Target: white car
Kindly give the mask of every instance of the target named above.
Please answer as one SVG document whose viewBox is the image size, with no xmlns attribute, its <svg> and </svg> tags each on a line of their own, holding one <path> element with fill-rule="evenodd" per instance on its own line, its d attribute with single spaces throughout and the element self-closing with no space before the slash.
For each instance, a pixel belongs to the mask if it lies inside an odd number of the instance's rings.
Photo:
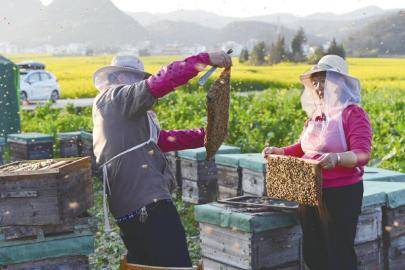
<svg viewBox="0 0 405 270">
<path fill-rule="evenodd" d="M 54 102 L 60 97 L 61 93 L 59 85 L 55 76 L 51 73 L 47 71 L 43 70 L 20 70 L 20 97 L 22 101 L 41 101 L 48 100 Z"/>
</svg>

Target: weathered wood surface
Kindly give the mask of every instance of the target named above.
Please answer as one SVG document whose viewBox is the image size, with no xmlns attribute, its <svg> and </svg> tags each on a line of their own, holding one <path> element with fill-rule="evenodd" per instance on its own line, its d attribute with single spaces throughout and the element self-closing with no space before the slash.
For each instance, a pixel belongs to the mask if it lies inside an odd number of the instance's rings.
<svg viewBox="0 0 405 270">
<path fill-rule="evenodd" d="M 80 154 L 80 140 L 79 138 L 75 139 L 71 138 L 73 139 L 60 139 L 59 142 L 59 147 L 60 157 L 64 158 L 67 157 L 78 157 Z"/>
<path fill-rule="evenodd" d="M 381 240 L 382 236 L 382 211 L 381 207 L 369 207 L 371 208 L 366 208 L 362 210 L 362 212 L 359 217 L 355 241 L 355 244 L 359 244 L 373 241 L 377 240 Z"/>
<path fill-rule="evenodd" d="M 216 179 L 210 181 L 198 182 L 194 180 L 184 179 L 183 177 L 182 192 L 182 197 L 183 201 L 188 203 L 195 204 L 200 204 L 212 202 L 217 200 L 218 188 Z"/>
<path fill-rule="evenodd" d="M 386 236 L 388 241 L 391 239 L 401 236 L 405 234 L 405 206 L 396 208 L 392 209 L 386 208 L 383 209 L 384 213 L 384 224 Z"/>
<path fill-rule="evenodd" d="M 27 263 L 4 266 L 3 265 L 0 269 L 5 270 L 86 270 L 90 269 L 89 266 L 88 256 L 72 256 L 70 257 L 66 257 L 36 261 Z"/>
<path fill-rule="evenodd" d="M 0 226 L 27 225 L 38 225 L 61 224 L 70 219 L 74 218 L 83 213 L 93 205 L 93 201 L 92 182 L 90 174 L 90 158 L 76 158 L 60 167 L 42 170 L 15 172 L 0 172 Z"/>
<path fill-rule="evenodd" d="M 257 233 L 248 233 L 203 223 L 200 223 L 200 235 L 202 252 L 202 256 L 229 266 L 242 269 L 278 269 L 275 267 L 291 264 L 299 264 L 301 257 L 301 229 L 297 226 L 273 230 Z"/>
<path fill-rule="evenodd" d="M 383 243 L 385 244 L 384 251 L 385 263 L 386 269 L 393 270 L 401 270 L 405 269 L 405 235 L 402 235 L 397 237 L 389 239 L 389 243 Z"/>
<path fill-rule="evenodd" d="M 266 180 L 267 196 L 290 201 L 294 201 L 306 205 L 320 205 L 322 201 L 322 173 L 317 161 L 277 155 L 269 155 L 267 158 L 267 169 Z"/>
<path fill-rule="evenodd" d="M 234 197 L 241 195 L 242 185 L 242 173 L 240 168 L 226 166 L 217 164 L 218 192 L 218 199 L 224 199 Z"/>
<path fill-rule="evenodd" d="M 169 166 L 171 170 L 175 176 L 178 187 L 181 188 L 182 186 L 181 167 L 180 169 L 181 164 L 180 159 L 181 158 L 177 157 L 175 152 L 167 152 L 169 153 L 165 153 L 166 158 Z"/>
<path fill-rule="evenodd" d="M 361 244 L 355 245 L 355 250 L 357 255 L 358 263 L 358 270 L 383 270 L 384 265 L 383 260 L 383 254 L 380 240 L 376 240 L 374 241 L 368 242 Z"/>
<path fill-rule="evenodd" d="M 265 173 L 263 172 L 257 172 L 246 168 L 242 168 L 242 192 L 244 195 L 261 196 L 266 196 L 267 192 L 266 193 L 265 182 Z"/>
<path fill-rule="evenodd" d="M 206 159 L 211 160 L 214 156 L 227 137 L 228 135 L 229 108 L 230 102 L 230 76 L 231 72 L 230 68 L 222 71 L 219 78 L 215 81 L 209 90 L 206 97 L 207 115 L 207 124 L 204 141 L 204 145 L 206 148 Z"/>
<path fill-rule="evenodd" d="M 53 143 L 47 142 L 46 143 L 42 142 L 36 142 L 31 144 L 27 144 L 15 142 L 9 142 L 10 156 L 11 161 L 25 160 L 29 160 L 48 159 L 53 157 Z"/>
<path fill-rule="evenodd" d="M 183 179 L 187 179 L 199 181 L 209 181 L 215 179 L 217 179 L 217 167 L 214 161 L 209 161 L 201 160 L 203 161 L 192 160 L 181 158 L 181 175 Z"/>
</svg>

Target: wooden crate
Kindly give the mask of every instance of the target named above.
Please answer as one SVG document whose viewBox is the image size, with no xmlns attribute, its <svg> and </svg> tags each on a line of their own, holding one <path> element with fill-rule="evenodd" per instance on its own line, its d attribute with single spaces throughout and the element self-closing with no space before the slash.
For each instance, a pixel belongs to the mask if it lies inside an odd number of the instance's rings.
<svg viewBox="0 0 405 270">
<path fill-rule="evenodd" d="M 166 152 L 165 155 L 167 162 L 171 170 L 175 176 L 178 187 L 181 189 L 182 185 L 181 173 L 180 166 L 180 160 L 178 157 L 178 156 L 177 152 Z"/>
<path fill-rule="evenodd" d="M 321 169 L 319 166 L 319 161 L 286 156 L 274 155 L 270 155 L 267 157 L 266 176 L 266 183 L 267 195 L 270 197 L 292 201 L 302 204 L 316 206 L 322 204 L 322 176 Z"/>
<path fill-rule="evenodd" d="M 242 169 L 239 164 L 240 159 L 251 156 L 257 154 L 217 154 L 215 157 L 215 162 L 217 167 L 218 181 L 218 198 L 219 200 L 235 197 L 242 195 Z"/>
<path fill-rule="evenodd" d="M 363 207 L 362 211 L 359 217 L 355 241 L 355 244 L 360 244 L 373 241 L 381 241 L 382 235 L 382 210 L 381 206 L 374 206 L 370 207 Z"/>
<path fill-rule="evenodd" d="M 185 202 L 196 204 L 199 203 L 205 203 L 215 201 L 217 198 L 218 187 L 217 180 L 217 167 L 214 160 L 209 161 L 205 160 L 206 155 L 205 148 L 198 148 L 177 152 L 180 160 L 180 169 L 182 181 L 182 197 Z M 229 146 L 222 146 L 217 153 L 240 153 L 240 148 Z"/>
<path fill-rule="evenodd" d="M 92 133 L 83 131 L 81 131 L 80 138 L 80 148 L 79 146 L 80 152 L 80 156 L 82 157 L 89 156 L 91 159 L 91 164 L 92 172 L 93 176 L 99 176 L 99 172 L 96 160 L 93 149 L 93 138 Z"/>
<path fill-rule="evenodd" d="M 36 133 L 23 133 L 21 134 L 9 134 L 7 138 L 7 142 L 9 146 L 10 156 L 11 161 L 30 160 L 49 159 L 53 157 L 53 147 L 54 141 L 52 136 L 44 134 Z"/>
<path fill-rule="evenodd" d="M 94 239 L 93 232 L 87 228 L 75 229 L 74 233 L 51 235 L 53 236 L 40 236 L 35 239 L 25 239 L 9 241 L 0 241 L 0 267 L 13 265 L 26 264 L 43 260 L 47 260 L 65 257 L 78 256 L 87 256 L 94 252 Z"/>
<path fill-rule="evenodd" d="M 88 257 L 86 256 L 70 256 L 66 257 L 47 259 L 43 260 L 11 265 L 4 266 L 0 269 L 7 270 L 86 270 L 90 269 Z"/>
<path fill-rule="evenodd" d="M 56 137 L 59 144 L 59 151 L 60 157 L 64 158 L 69 157 L 76 157 L 80 156 L 81 150 L 81 142 L 80 135 L 81 137 L 81 132 L 67 132 L 65 133 L 58 133 Z"/>
<path fill-rule="evenodd" d="M 301 230 L 294 217 L 290 214 L 275 212 L 265 212 L 253 213 L 243 212 L 242 208 L 237 208 L 216 204 L 196 206 L 196 218 L 200 225 L 200 235 L 202 255 L 206 264 L 205 269 L 253 269 L 300 269 L 302 256 L 301 247 L 301 241 L 302 237 Z"/>
<path fill-rule="evenodd" d="M 360 244 L 355 245 L 355 250 L 357 255 L 358 263 L 358 270 L 383 270 L 384 266 L 383 251 L 381 245 L 381 241 L 376 240 L 374 241 L 368 242 Z"/>
<path fill-rule="evenodd" d="M 265 161 L 261 154 L 251 154 L 253 155 L 243 158 L 241 158 L 239 163 L 242 170 L 242 191 L 243 195 L 260 196 L 266 196 L 267 193 L 265 188 L 266 184 L 265 180 L 266 174 L 266 169 L 265 165 L 266 165 Z"/>
<path fill-rule="evenodd" d="M 22 164 L 37 164 L 42 161 L 24 161 L 11 163 L 7 165 L 0 166 L 0 217 L 0 226 L 29 225 L 39 225 L 62 224 L 82 214 L 93 205 L 92 183 L 90 165 L 90 158 L 86 157 L 74 158 L 53 160 L 50 162 L 57 162 L 54 168 L 30 171 L 13 171 L 9 172 L 3 171 Z"/>
</svg>

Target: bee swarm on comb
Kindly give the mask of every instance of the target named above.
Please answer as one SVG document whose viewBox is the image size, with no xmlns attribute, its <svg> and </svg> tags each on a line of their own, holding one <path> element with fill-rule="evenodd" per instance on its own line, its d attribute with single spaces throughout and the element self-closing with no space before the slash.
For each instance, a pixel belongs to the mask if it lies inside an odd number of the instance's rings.
<svg viewBox="0 0 405 270">
<path fill-rule="evenodd" d="M 313 160 L 307 160 L 291 157 L 271 155 L 267 157 L 266 183 L 267 195 L 274 198 L 283 199 L 300 203 L 306 205 L 317 206 L 321 204 L 322 190 L 322 179 L 321 170 L 318 165 L 318 162 Z"/>
</svg>

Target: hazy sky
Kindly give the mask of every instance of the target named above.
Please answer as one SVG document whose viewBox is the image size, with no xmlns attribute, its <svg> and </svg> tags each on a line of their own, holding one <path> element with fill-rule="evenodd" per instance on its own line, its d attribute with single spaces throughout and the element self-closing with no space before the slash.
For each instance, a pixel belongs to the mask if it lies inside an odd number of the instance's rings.
<svg viewBox="0 0 405 270">
<path fill-rule="evenodd" d="M 145 11 L 155 13 L 167 12 L 182 9 L 200 9 L 212 12 L 221 15 L 240 17 L 259 15 L 274 13 L 291 13 L 302 16 L 317 12 L 322 12 L 345 13 L 364 6 L 375 5 L 385 9 L 396 8 L 405 8 L 405 0 L 334 0 L 330 1 L 326 0 L 239 0 L 146 0 L 111 0 L 122 10 L 137 12 Z M 46 4 L 50 3 L 53 0 L 40 0 Z"/>
</svg>

